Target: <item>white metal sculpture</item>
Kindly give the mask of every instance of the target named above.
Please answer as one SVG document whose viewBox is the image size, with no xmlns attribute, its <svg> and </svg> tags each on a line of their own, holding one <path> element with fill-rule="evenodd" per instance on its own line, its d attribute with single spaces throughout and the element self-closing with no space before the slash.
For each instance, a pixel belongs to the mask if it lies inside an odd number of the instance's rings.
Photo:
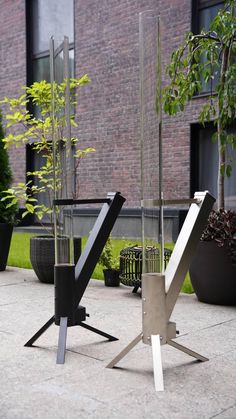
<svg viewBox="0 0 236 419">
<path fill-rule="evenodd" d="M 142 340 L 144 344 L 150 344 L 152 347 L 155 389 L 158 391 L 164 390 L 162 365 L 161 360 L 161 345 L 167 344 L 203 362 L 209 359 L 181 345 L 174 340 L 176 337 L 176 323 L 170 321 L 170 317 L 175 305 L 187 272 L 204 227 L 215 200 L 207 191 L 205 192 L 197 192 L 194 196 L 183 226 L 177 240 L 171 257 L 164 274 L 160 273 L 146 273 L 142 275 L 142 332 L 107 365 L 107 368 L 113 368 L 136 344 Z"/>
</svg>

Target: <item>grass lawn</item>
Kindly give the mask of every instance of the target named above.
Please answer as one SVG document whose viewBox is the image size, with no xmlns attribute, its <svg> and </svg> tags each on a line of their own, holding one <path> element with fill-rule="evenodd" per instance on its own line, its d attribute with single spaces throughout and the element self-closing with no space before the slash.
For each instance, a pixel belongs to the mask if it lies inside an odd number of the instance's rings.
<svg viewBox="0 0 236 419">
<path fill-rule="evenodd" d="M 30 250 L 29 252 L 30 244 L 30 238 L 36 234 L 22 233 L 13 233 L 7 265 L 16 267 L 32 269 L 32 266 L 29 258 Z"/>
<path fill-rule="evenodd" d="M 29 257 L 30 238 L 36 234 L 24 233 L 20 233 L 14 232 L 11 243 L 10 251 L 8 259 L 8 265 L 23 268 L 33 269 L 32 268 Z M 115 257 L 118 257 L 120 252 L 122 248 L 129 246 L 133 244 L 137 244 L 137 242 L 133 242 L 126 240 L 116 239 L 112 239 L 113 250 Z M 188 293 L 192 293 L 193 291 L 189 276 L 189 274 L 187 274 L 182 288 L 182 292 Z M 103 279 L 103 267 L 98 263 L 93 273 L 92 277 L 98 279 Z M 166 244 L 167 248 L 173 249 L 174 244 Z M 85 243 L 87 239 L 83 238 L 83 246 Z"/>
</svg>

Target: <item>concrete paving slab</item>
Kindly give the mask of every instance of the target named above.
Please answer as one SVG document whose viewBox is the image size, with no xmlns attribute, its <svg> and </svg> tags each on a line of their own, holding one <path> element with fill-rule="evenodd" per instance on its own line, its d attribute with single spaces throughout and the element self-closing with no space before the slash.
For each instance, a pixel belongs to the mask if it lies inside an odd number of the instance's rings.
<svg viewBox="0 0 236 419">
<path fill-rule="evenodd" d="M 155 393 L 154 386 L 151 348 L 141 342 L 112 370 L 104 368 L 108 362 L 141 331 L 141 297 L 132 293 L 129 287 L 110 288 L 105 287 L 102 281 L 91 280 L 82 301 L 91 317 L 86 322 L 118 337 L 119 341 L 109 342 L 102 337 L 80 327 L 68 328 L 66 360 L 65 365 L 56 365 L 56 354 L 59 327 L 52 325 L 38 340 L 33 348 L 25 348 L 24 343 L 53 315 L 54 303 L 54 286 L 40 283 L 31 270 L 10 268 L 0 274 L 0 337 L 1 341 L 0 358 L 1 379 L 0 384 L 0 419 L 32 419 L 99 418 L 133 419 L 150 418 L 185 419 L 236 418 L 236 312 L 235 307 L 216 306 L 199 303 L 194 295 L 180 295 L 172 317 L 180 331 L 178 342 L 210 358 L 208 362 L 200 363 L 187 355 L 167 345 L 162 346 L 165 392 Z"/>
</svg>

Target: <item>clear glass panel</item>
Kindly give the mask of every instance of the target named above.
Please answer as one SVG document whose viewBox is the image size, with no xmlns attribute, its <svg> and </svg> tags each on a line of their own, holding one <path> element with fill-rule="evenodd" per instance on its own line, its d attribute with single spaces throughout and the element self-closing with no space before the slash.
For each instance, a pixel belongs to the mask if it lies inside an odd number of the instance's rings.
<svg viewBox="0 0 236 419">
<path fill-rule="evenodd" d="M 34 81 L 39 81 L 44 80 L 48 82 L 50 81 L 50 75 L 49 60 L 49 56 L 47 57 L 45 57 L 38 59 L 33 60 L 33 69 Z"/>
<path fill-rule="evenodd" d="M 159 31 L 160 27 L 159 20 L 154 11 L 148 11 L 140 14 L 140 79 L 141 101 L 141 167 L 142 189 L 142 198 L 143 202 L 142 209 L 142 226 L 143 248 L 143 272 L 160 271 L 160 256 L 156 253 L 161 252 L 163 229 L 162 230 L 163 218 L 162 209 L 160 205 L 153 205 L 150 200 L 158 200 L 162 197 L 161 172 L 162 174 L 161 149 L 161 114 L 157 104 L 161 103 L 159 90 L 161 82 L 160 66 Z"/>
<path fill-rule="evenodd" d="M 54 209 L 56 218 L 56 222 L 55 229 L 56 227 L 55 242 L 55 265 L 66 264 L 74 264 L 74 241 L 73 218 L 73 205 L 65 205 L 56 205 Z"/>
<path fill-rule="evenodd" d="M 74 35 L 73 0 L 33 0 L 33 53 L 36 54 L 45 51 L 49 50 L 49 40 L 52 35 L 57 39 L 61 39 L 62 41 L 64 35 L 69 36 L 70 42 L 74 42 Z"/>
<path fill-rule="evenodd" d="M 50 64 L 49 55 L 43 58 L 33 59 L 33 77 L 34 81 L 38 81 L 45 80 L 46 82 L 50 82 Z M 64 70 L 63 65 L 63 51 L 55 58 L 55 80 L 60 84 L 63 80 L 63 74 Z M 74 51 L 72 48 L 69 52 L 69 77 L 74 77 Z M 33 106 L 33 113 L 35 117 L 39 118 L 40 114 L 39 109 Z"/>
<path fill-rule="evenodd" d="M 65 37 L 63 43 L 59 44 L 51 38 L 50 51 L 50 63 L 51 99 L 51 115 L 53 123 L 52 137 L 53 151 L 53 167 L 54 189 L 54 199 L 65 200 L 63 204 L 55 206 L 54 213 L 55 251 L 55 256 L 56 264 L 61 263 L 66 263 L 61 258 L 60 254 L 61 250 L 61 242 L 60 237 L 66 235 L 70 243 L 70 255 L 68 263 L 73 263 L 72 256 L 74 254 L 73 247 L 74 240 L 73 237 L 73 206 L 67 207 L 67 200 L 73 198 L 73 172 L 74 168 L 73 149 L 71 139 L 70 112 L 69 63 L 70 63 L 69 52 L 69 38 Z M 57 86 L 61 83 L 65 81 L 63 90 Z"/>
<path fill-rule="evenodd" d="M 33 60 L 33 75 L 34 81 L 39 81 L 44 80 L 48 82 L 50 82 L 50 71 L 49 54 L 48 56 L 36 59 Z M 62 82 L 63 80 L 63 53 L 60 53 L 56 59 L 57 60 L 56 69 L 56 80 Z M 74 77 L 74 51 L 72 48 L 69 52 L 69 75 L 70 77 Z"/>
<path fill-rule="evenodd" d="M 56 56 L 55 61 L 55 81 L 56 79 L 57 83 L 61 83 L 64 79 L 65 78 L 64 69 L 64 64 L 63 51 L 62 51 Z M 69 77 L 74 77 L 74 50 L 72 49 L 73 50 L 69 50 L 69 60 L 68 64 L 69 68 Z"/>
</svg>

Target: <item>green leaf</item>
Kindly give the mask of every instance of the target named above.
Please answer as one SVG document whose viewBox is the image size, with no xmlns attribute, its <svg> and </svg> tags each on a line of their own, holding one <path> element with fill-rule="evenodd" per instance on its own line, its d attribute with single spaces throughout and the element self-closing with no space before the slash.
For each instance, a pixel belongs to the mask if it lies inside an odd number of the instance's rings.
<svg viewBox="0 0 236 419">
<path fill-rule="evenodd" d="M 35 210 L 33 205 L 26 203 L 25 206 L 29 213 L 34 213 L 34 209 Z"/>
<path fill-rule="evenodd" d="M 228 164 L 226 167 L 226 173 L 227 177 L 230 177 L 232 173 L 232 166 Z"/>
</svg>

